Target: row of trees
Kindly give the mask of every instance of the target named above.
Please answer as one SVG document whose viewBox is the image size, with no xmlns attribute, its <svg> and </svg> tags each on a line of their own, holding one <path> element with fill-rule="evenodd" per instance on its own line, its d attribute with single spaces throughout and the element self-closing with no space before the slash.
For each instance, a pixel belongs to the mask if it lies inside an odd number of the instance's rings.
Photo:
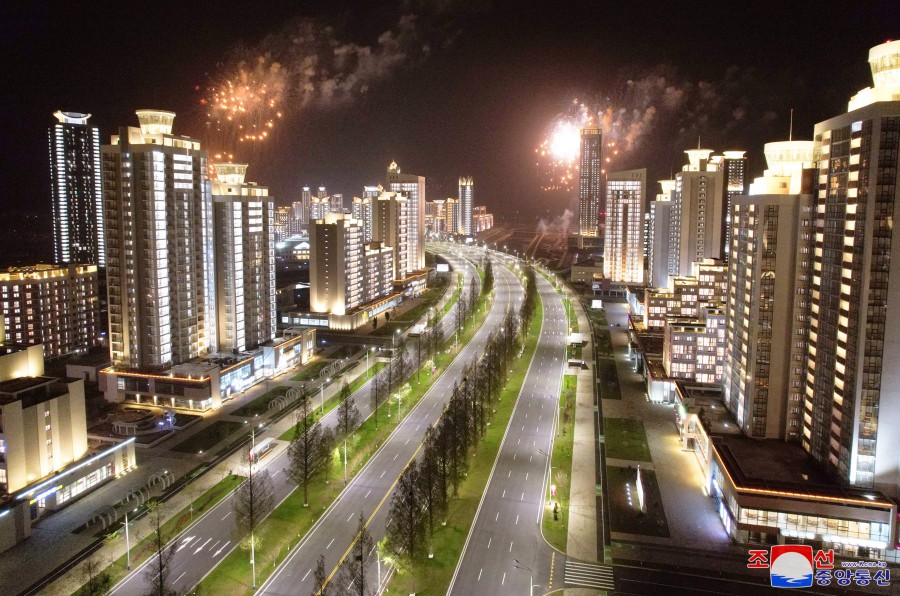
<svg viewBox="0 0 900 596">
<path fill-rule="evenodd" d="M 390 514 L 392 521 L 387 530 L 387 549 L 395 561 L 402 566 L 417 562 L 429 551 L 433 536 L 435 522 L 446 516 L 449 500 L 457 495 L 459 484 L 467 472 L 469 456 L 477 447 L 484 434 L 506 380 L 510 363 L 515 357 L 518 349 L 520 320 L 518 314 L 511 310 L 506 315 L 499 329 L 491 335 L 481 358 L 465 367 L 461 382 L 455 386 L 450 400 L 437 424 L 426 431 L 421 457 L 409 465 L 402 475 L 392 498 Z"/>
</svg>

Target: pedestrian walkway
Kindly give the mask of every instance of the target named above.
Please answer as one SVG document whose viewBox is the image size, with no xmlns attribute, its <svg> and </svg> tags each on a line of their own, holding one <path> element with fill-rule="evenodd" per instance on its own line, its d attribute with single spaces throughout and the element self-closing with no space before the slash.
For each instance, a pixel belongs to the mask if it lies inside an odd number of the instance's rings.
<svg viewBox="0 0 900 596">
<path fill-rule="evenodd" d="M 597 502 L 595 432 L 595 408 L 593 358 L 585 358 L 586 368 L 579 371 L 577 376 L 576 403 L 570 495 L 570 505 L 566 555 L 585 561 L 598 561 L 597 543 L 599 515 L 597 509 Z M 588 341 L 583 349 L 583 354 L 591 354 L 593 349 L 589 321 L 578 299 L 572 303 L 578 322 L 578 329 Z"/>
<path fill-rule="evenodd" d="M 608 565 L 590 564 L 577 561 L 567 558 L 565 566 L 565 583 L 567 588 L 574 587 L 581 587 L 611 591 L 615 590 L 614 572 L 613 567 Z"/>
</svg>

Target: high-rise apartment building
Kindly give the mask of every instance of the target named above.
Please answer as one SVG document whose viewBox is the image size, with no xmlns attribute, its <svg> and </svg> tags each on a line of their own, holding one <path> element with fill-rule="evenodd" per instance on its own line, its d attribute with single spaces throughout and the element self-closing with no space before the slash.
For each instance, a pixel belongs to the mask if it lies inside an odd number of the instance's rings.
<svg viewBox="0 0 900 596">
<path fill-rule="evenodd" d="M 612 172 L 606 179 L 606 228 L 604 236 L 604 276 L 616 282 L 641 284 L 644 278 L 643 248 L 644 206 L 646 194 L 646 169 Z"/>
<path fill-rule="evenodd" d="M 307 186 L 302 187 L 301 196 L 302 210 L 299 218 L 303 226 L 309 226 L 312 220 L 310 211 L 311 207 L 311 200 L 312 196 L 310 187 Z"/>
<path fill-rule="evenodd" d="M 872 47 L 868 58 L 875 86 L 861 91 L 850 100 L 848 112 L 817 124 L 814 130 L 818 175 L 809 332 L 809 350 L 802 444 L 805 449 L 840 481 L 864 487 L 875 486 L 894 496 L 900 486 L 900 393 L 895 389 L 900 383 L 900 292 L 895 291 L 900 273 L 894 271 L 900 261 L 900 236 L 892 236 L 900 195 L 900 40 Z"/>
<path fill-rule="evenodd" d="M 674 193 L 676 185 L 676 180 L 660 180 L 661 192 L 656 195 L 656 200 L 650 202 L 649 221 L 649 232 L 650 240 L 648 244 L 647 265 L 649 284 L 653 287 L 667 287 L 668 283 L 670 224 Z"/>
<path fill-rule="evenodd" d="M 50 358 L 85 351 L 99 344 L 99 327 L 98 267 L 94 265 L 73 265 L 38 265 L 27 267 L 16 267 L 0 272 L 0 303 L 2 307 L 2 320 L 5 337 L 0 337 L 0 343 L 26 345 L 43 344 L 44 356 Z"/>
<path fill-rule="evenodd" d="M 365 323 L 372 317 L 398 304 L 399 294 L 393 291 L 393 249 L 376 242 L 366 245 L 362 240 L 363 233 L 359 221 L 345 214 L 327 214 L 324 219 L 314 222 L 310 228 L 310 299 L 312 312 L 327 315 L 329 327 L 336 329 L 354 329 Z"/>
<path fill-rule="evenodd" d="M 105 215 L 111 357 L 116 367 L 157 371 L 201 355 L 216 347 L 215 265 L 208 156 L 197 139 L 171 134 L 175 113 L 155 110 L 137 110 L 140 128 L 124 127 L 102 148 Z"/>
<path fill-rule="evenodd" d="M 449 234 L 458 234 L 459 232 L 458 224 L 461 217 L 460 214 L 460 207 L 461 207 L 459 199 L 453 198 L 447 198 L 445 202 L 445 231 Z"/>
<path fill-rule="evenodd" d="M 346 315 L 355 310 L 363 301 L 364 297 L 362 292 L 364 255 L 363 250 L 363 234 L 360 221 L 338 214 L 328 214 L 324 217 L 312 222 L 310 229 L 310 303 L 312 312 Z"/>
<path fill-rule="evenodd" d="M 603 229 L 605 222 L 605 206 L 602 201 L 602 163 L 601 159 L 602 133 L 599 127 L 586 127 L 581 130 L 580 166 L 579 179 L 579 238 L 602 238 Z"/>
<path fill-rule="evenodd" d="M 460 220 L 457 225 L 459 233 L 466 236 L 470 236 L 474 235 L 473 220 L 474 194 L 474 184 L 472 176 L 464 176 L 459 178 L 459 201 L 460 205 L 459 214 Z"/>
<path fill-rule="evenodd" d="M 344 208 L 343 202 L 343 194 L 339 193 L 335 193 L 329 197 L 331 202 L 331 207 L 330 205 L 331 212 L 338 213 L 342 213 Z"/>
<path fill-rule="evenodd" d="M 331 201 L 329 197 L 316 197 L 310 197 L 309 208 L 309 226 L 311 227 L 313 222 L 324 218 L 326 214 L 331 213 Z"/>
<path fill-rule="evenodd" d="M 54 260 L 58 263 L 75 263 L 94 264 L 104 268 L 106 262 L 104 239 L 105 234 L 101 186 L 101 161 L 99 129 L 87 124 L 90 114 L 57 111 L 53 114 L 59 122 L 49 129 L 49 143 L 54 242 Z"/>
<path fill-rule="evenodd" d="M 216 271 L 217 328 L 218 350 L 222 352 L 242 352 L 274 339 L 276 331 L 274 237 L 274 203 L 266 188 L 245 180 L 247 164 L 219 163 L 213 165 L 217 177 L 212 182 Z"/>
<path fill-rule="evenodd" d="M 731 220 L 733 200 L 737 197 L 747 194 L 747 159 L 744 151 L 737 151 L 733 150 L 724 152 L 721 163 L 725 197 L 725 207 L 724 211 L 722 257 L 726 262 L 729 258 L 731 243 L 732 220 Z"/>
<path fill-rule="evenodd" d="M 688 150 L 689 164 L 676 174 L 676 183 L 669 223 L 669 275 L 688 275 L 693 262 L 706 258 L 721 259 L 724 213 L 723 171 L 708 161 L 712 151 L 707 149 Z"/>
<path fill-rule="evenodd" d="M 727 371 L 724 387 L 724 402 L 747 437 L 799 440 L 802 420 L 802 399 L 806 373 L 805 367 L 809 304 L 809 278 L 814 218 L 812 213 L 813 141 L 786 141 L 766 144 L 765 151 L 769 169 L 750 186 L 750 195 L 733 198 L 731 221 L 733 227 L 729 271 Z"/>
<path fill-rule="evenodd" d="M 353 218 L 362 222 L 363 232 L 363 239 L 365 243 L 371 242 L 373 237 L 372 232 L 373 204 L 377 197 L 366 196 L 362 198 L 358 197 L 354 197 L 351 211 Z"/>
<path fill-rule="evenodd" d="M 406 197 L 397 193 L 386 192 L 373 202 L 372 211 L 372 240 L 393 249 L 393 280 L 402 280 L 413 271 L 408 260 L 409 254 L 407 249 L 409 237 L 409 202 Z"/>
<path fill-rule="evenodd" d="M 400 193 L 407 197 L 409 204 L 409 218 L 408 265 L 412 270 L 419 270 L 425 267 L 425 193 L 425 177 L 402 173 L 396 162 L 392 162 L 389 166 L 387 172 L 387 190 Z"/>
<path fill-rule="evenodd" d="M 473 233 L 479 233 L 487 230 L 493 227 L 493 214 L 488 212 L 487 211 L 486 206 L 475 206 L 473 216 Z"/>
</svg>

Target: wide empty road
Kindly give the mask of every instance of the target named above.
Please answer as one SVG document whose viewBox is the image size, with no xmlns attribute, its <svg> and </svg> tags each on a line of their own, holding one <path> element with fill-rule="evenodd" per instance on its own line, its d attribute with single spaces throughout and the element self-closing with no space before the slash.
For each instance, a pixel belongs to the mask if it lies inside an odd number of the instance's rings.
<svg viewBox="0 0 900 596">
<path fill-rule="evenodd" d="M 542 510 L 549 496 L 547 492 L 548 457 L 556 426 L 555 420 L 566 361 L 566 317 L 561 297 L 542 276 L 537 274 L 538 288 L 543 308 L 542 327 L 536 349 L 487 486 L 448 593 L 461 596 L 480 594 L 506 594 L 519 596 L 530 593 L 529 580 L 541 586 L 535 593 L 548 593 L 553 551 L 542 537 L 539 523 Z M 554 566 L 555 575 L 561 579 L 562 562 L 558 556 Z M 532 570 L 516 569 L 514 559 Z M 553 581 L 553 588 L 561 588 L 563 584 Z"/>
<path fill-rule="evenodd" d="M 175 538 L 176 552 L 172 562 L 169 580 L 173 589 L 180 593 L 186 592 L 198 583 L 236 547 L 232 493 Z M 277 455 L 264 459 L 261 464 L 271 474 L 276 504 L 282 502 L 297 486 L 281 471 L 290 467 L 286 449 L 282 449 Z M 110 595 L 123 596 L 149 594 L 152 588 L 146 576 L 147 563 L 135 566 L 132 572 L 111 590 Z M 366 383 L 352 395 L 363 419 L 371 413 L 370 382 Z M 471 283 L 480 283 L 474 269 L 465 262 L 447 254 L 447 259 L 456 270 L 463 272 L 465 289 Z M 454 310 L 442 320 L 444 337 L 451 336 L 455 328 L 453 324 Z M 322 420 L 322 424 L 331 429 L 336 425 L 337 409 L 332 409 Z M 332 388 L 332 394 L 340 389 L 335 383 Z M 415 346 L 411 345 L 407 348 L 412 352 Z M 271 435 L 263 434 L 258 440 Z"/>
<path fill-rule="evenodd" d="M 425 395 L 415 409 L 411 411 L 382 447 L 370 460 L 278 569 L 258 591 L 265 594 L 289 596 L 312 593 L 314 577 L 313 569 L 320 554 L 324 556 L 326 568 L 329 573 L 337 568 L 355 540 L 360 513 L 369 522 L 368 529 L 376 543 L 384 536 L 388 518 L 390 495 L 401 473 L 417 453 L 426 429 L 437 421 L 450 397 L 454 384 L 461 378 L 463 367 L 480 355 L 491 332 L 499 326 L 508 307 L 517 308 L 522 296 L 521 286 L 513 275 L 502 267 L 496 265 L 494 305 L 482 327 Z M 334 582 L 338 581 L 339 574 L 335 574 Z M 332 584 L 340 592 L 342 587 Z"/>
</svg>

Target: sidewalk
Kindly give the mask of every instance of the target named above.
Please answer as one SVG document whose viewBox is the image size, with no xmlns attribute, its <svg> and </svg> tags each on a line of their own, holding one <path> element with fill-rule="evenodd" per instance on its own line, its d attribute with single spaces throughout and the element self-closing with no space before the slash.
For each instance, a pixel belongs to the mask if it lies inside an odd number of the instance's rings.
<svg viewBox="0 0 900 596">
<path fill-rule="evenodd" d="M 189 488 L 183 490 L 167 501 L 164 507 L 167 521 L 175 516 L 193 501 L 219 482 L 230 472 L 240 470 L 242 452 L 239 450 L 193 481 Z M 71 594 L 83 584 L 85 562 L 82 562 L 45 588 L 40 594 Z M 104 566 L 124 555 L 127 551 L 123 535 L 119 540 L 103 546 L 90 557 L 101 562 Z M 293 426 L 293 417 L 289 414 L 267 428 L 257 438 L 278 437 Z M 132 547 L 150 532 L 150 521 L 146 516 L 129 524 Z M 64 557 L 56 561 L 41 574 L 45 574 L 64 562 L 79 548 L 83 548 L 94 539 L 87 533 L 74 549 L 70 543 L 64 550 Z M 367 371 L 364 357 L 339 378 L 350 384 Z M 269 388 L 280 385 L 298 386 L 303 383 L 288 380 L 302 369 L 293 369 L 269 382 Z M 265 388 L 265 384 L 259 384 L 257 391 L 249 392 L 228 406 L 232 411 L 261 395 Z M 32 576 L 20 586 L 13 586 L 10 582 L 15 579 L 16 574 L 4 574 L 4 588 L 9 588 L 13 593 L 24 589 L 39 578 Z M 326 401 L 340 391 L 342 383 L 335 380 L 325 388 L 324 395 Z M 188 461 L 193 460 L 192 467 L 202 460 L 196 456 L 188 454 L 179 454 L 181 458 Z M 232 441 L 247 430 L 240 429 L 219 443 Z M 287 448 L 288 442 L 278 441 L 275 454 Z M 217 419 L 230 419 L 235 417 L 223 412 Z M 260 421 L 269 420 L 276 411 L 265 415 Z M 319 393 L 319 385 L 315 385 L 314 394 Z M 139 562 L 133 561 L 133 568 Z"/>
<path fill-rule="evenodd" d="M 587 369 L 579 371 L 577 379 L 574 439 L 571 478 L 569 519 L 566 554 L 573 558 L 588 562 L 598 562 L 597 543 L 598 528 L 597 489 L 595 482 L 595 447 L 593 359 L 585 358 Z M 578 327 L 587 341 L 582 353 L 591 354 L 593 349 L 589 321 L 579 300 L 572 300 L 572 304 L 578 321 Z"/>
</svg>

